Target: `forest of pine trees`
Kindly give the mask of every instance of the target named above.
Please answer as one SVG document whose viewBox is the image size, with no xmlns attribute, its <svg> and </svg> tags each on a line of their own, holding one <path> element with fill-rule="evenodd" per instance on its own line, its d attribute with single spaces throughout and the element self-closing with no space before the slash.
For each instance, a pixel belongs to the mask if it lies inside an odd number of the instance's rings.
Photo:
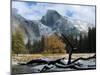
<svg viewBox="0 0 100 75">
<path fill-rule="evenodd" d="M 74 43 L 77 45 L 75 45 L 77 49 L 78 50 L 72 52 L 83 53 L 95 53 L 96 51 L 96 28 L 89 28 L 88 31 L 88 35 L 84 35 L 84 37 L 81 33 L 79 39 L 78 41 L 78 39 L 74 39 Z"/>
<path fill-rule="evenodd" d="M 30 41 L 28 41 L 28 43 L 26 45 L 27 51 L 28 49 L 30 54 L 39 53 L 53 53 L 51 54 L 56 53 L 65 53 L 67 52 L 63 49 L 65 49 L 65 44 L 60 40 L 62 39 L 59 39 L 56 35 L 52 35 L 48 37 L 46 37 L 42 36 L 41 41 L 35 41 L 33 45 L 30 44 Z"/>
<path fill-rule="evenodd" d="M 23 36 L 24 38 L 23 33 L 22 34 L 20 30 L 17 30 L 16 32 L 12 34 L 12 53 L 19 54 L 24 54 L 29 52 L 26 50 L 23 38 Z"/>
<path fill-rule="evenodd" d="M 24 44 L 23 38 L 24 38 L 22 33 L 18 30 L 13 34 L 12 35 L 12 52 L 16 54 L 21 54 L 28 53 L 26 54 L 30 53 L 28 54 L 41 53 L 64 53 L 68 52 L 69 48 L 68 48 L 67 52 L 65 49 L 65 45 L 61 38 L 58 37 L 60 36 L 55 35 L 55 34 L 48 37 L 44 37 L 43 35 L 40 41 L 34 41 L 34 45 L 33 43 L 32 45 L 30 40 L 28 40 L 27 44 Z M 78 35 L 79 38 L 75 38 L 75 36 L 72 36 L 72 35 L 68 37 L 69 40 L 74 47 L 77 48 L 75 51 L 72 52 L 75 53 L 73 52 L 78 53 L 95 53 L 96 51 L 96 28 L 89 28 L 88 30 L 88 34 L 83 36 L 81 33 L 79 37 Z"/>
</svg>

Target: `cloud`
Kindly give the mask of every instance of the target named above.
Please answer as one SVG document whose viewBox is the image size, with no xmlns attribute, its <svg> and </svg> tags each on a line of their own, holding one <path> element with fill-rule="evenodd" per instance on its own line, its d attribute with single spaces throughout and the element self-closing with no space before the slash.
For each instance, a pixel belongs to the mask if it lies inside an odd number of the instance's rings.
<svg viewBox="0 0 100 75">
<path fill-rule="evenodd" d="M 29 2 L 23 2 L 13 1 L 12 4 L 12 8 L 16 8 L 18 10 L 18 14 L 22 15 L 24 18 L 32 20 L 36 20 L 41 19 L 42 16 L 45 15 L 47 10 L 50 9 L 58 11 L 61 15 L 70 17 L 74 19 L 77 19 L 88 22 L 92 24 L 95 24 L 95 6 L 88 6 L 74 5 L 69 5 L 61 4 L 57 4 L 51 3 L 53 4 L 49 3 L 43 3 Z"/>
<path fill-rule="evenodd" d="M 77 19 L 78 19 L 88 22 L 92 24 L 95 24 L 95 7 L 93 6 L 73 6 L 71 10 L 74 12 L 72 18 Z"/>
</svg>

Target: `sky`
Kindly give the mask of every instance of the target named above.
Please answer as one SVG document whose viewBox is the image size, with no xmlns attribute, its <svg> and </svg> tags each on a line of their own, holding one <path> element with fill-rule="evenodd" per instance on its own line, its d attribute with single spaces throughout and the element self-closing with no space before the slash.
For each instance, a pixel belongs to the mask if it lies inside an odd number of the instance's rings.
<svg viewBox="0 0 100 75">
<path fill-rule="evenodd" d="M 63 16 L 69 17 L 73 19 L 76 19 L 84 21 L 89 23 L 95 25 L 95 6 L 90 6 L 76 5 L 61 4 L 49 3 L 44 3 L 34 2 L 30 2 L 16 1 L 12 1 L 12 8 L 16 8 L 17 9 L 17 13 L 24 17 L 25 18 L 31 20 L 40 20 L 42 16 L 44 16 L 46 14 L 47 10 L 55 10 L 60 14 Z"/>
</svg>

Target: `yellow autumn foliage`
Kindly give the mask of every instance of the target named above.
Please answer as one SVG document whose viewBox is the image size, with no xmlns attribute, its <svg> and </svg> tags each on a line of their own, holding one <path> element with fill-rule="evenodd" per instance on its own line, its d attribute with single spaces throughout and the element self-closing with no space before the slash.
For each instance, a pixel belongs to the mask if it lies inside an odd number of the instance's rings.
<svg viewBox="0 0 100 75">
<path fill-rule="evenodd" d="M 56 35 L 52 35 L 48 37 L 45 37 L 44 44 L 44 50 L 45 48 L 44 53 L 66 53 L 65 46 L 65 45 L 60 38 Z"/>
</svg>

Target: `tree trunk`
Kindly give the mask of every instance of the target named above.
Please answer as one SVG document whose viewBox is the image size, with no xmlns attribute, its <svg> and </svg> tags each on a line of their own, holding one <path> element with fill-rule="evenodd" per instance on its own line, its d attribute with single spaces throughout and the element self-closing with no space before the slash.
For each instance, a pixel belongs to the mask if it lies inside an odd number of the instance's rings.
<svg viewBox="0 0 100 75">
<path fill-rule="evenodd" d="M 68 63 L 66 64 L 71 64 L 72 50 L 73 52 L 74 48 L 70 41 L 69 40 L 66 36 L 62 34 L 62 39 L 63 41 L 66 45 L 66 52 L 67 50 L 67 45 L 69 45 L 70 49 L 68 49 L 69 51 Z"/>
<path fill-rule="evenodd" d="M 72 49 L 70 50 L 69 51 L 68 63 L 66 64 L 71 64 L 71 60 L 72 54 Z"/>
</svg>

